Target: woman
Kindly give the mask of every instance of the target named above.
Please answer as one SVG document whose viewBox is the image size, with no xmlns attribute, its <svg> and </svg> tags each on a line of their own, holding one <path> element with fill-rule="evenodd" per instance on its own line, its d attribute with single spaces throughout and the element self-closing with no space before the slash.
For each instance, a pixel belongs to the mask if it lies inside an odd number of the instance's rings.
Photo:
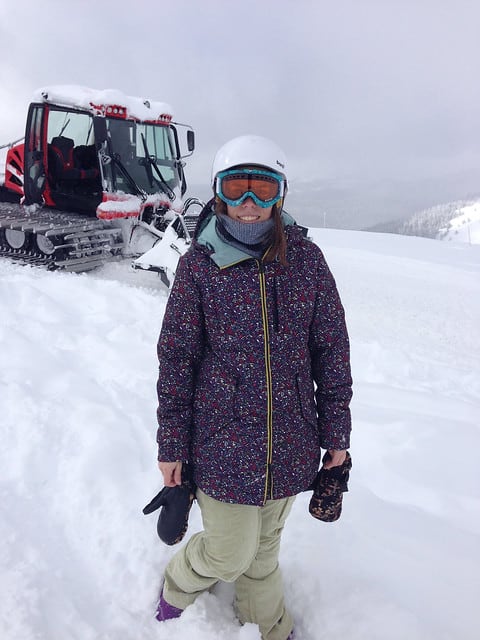
<svg viewBox="0 0 480 640">
<path fill-rule="evenodd" d="M 290 216 L 281 210 L 288 186 L 285 155 L 273 142 L 259 136 L 242 136 L 227 143 L 216 153 L 211 177 L 215 198 L 207 204 L 200 217 L 193 246 L 180 261 L 159 337 L 158 424 L 159 465 L 166 486 L 180 485 L 182 463 L 191 462 L 205 531 L 195 534 L 168 564 L 157 613 L 159 621 L 176 617 L 203 592 L 220 580 L 235 583 L 235 606 L 239 621 L 258 623 L 263 640 L 285 640 L 293 637 L 293 621 L 285 606 L 278 560 L 281 533 L 296 494 L 309 488 L 320 464 L 321 446 L 330 452 L 328 467 L 342 465 L 349 445 L 351 383 L 348 339 L 343 310 L 333 278 L 319 248 L 305 238 Z"/>
</svg>

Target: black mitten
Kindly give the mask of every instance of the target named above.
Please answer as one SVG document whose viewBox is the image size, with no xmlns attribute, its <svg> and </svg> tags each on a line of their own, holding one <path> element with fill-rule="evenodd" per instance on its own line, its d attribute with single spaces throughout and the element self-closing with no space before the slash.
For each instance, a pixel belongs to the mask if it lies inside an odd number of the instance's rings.
<svg viewBox="0 0 480 640">
<path fill-rule="evenodd" d="M 144 507 L 143 512 L 146 515 L 151 513 L 161 508 L 157 524 L 157 532 L 161 540 L 168 545 L 172 545 L 176 544 L 182 540 L 188 528 L 188 523 L 189 513 L 195 497 L 195 492 L 196 488 L 192 477 L 192 473 L 190 465 L 184 463 L 182 466 L 182 484 L 174 487 L 165 487 L 153 498 L 149 504 Z"/>
<path fill-rule="evenodd" d="M 348 491 L 348 485 L 349 473 L 352 467 L 352 461 L 349 453 L 347 451 L 345 460 L 342 465 L 326 469 L 322 467 L 318 472 L 316 477 L 310 488 L 314 491 L 309 504 L 309 511 L 312 516 L 325 522 L 332 522 L 338 520 L 341 514 L 342 509 L 343 493 Z M 329 457 L 328 451 L 324 456 L 322 461 L 325 462 Z"/>
</svg>

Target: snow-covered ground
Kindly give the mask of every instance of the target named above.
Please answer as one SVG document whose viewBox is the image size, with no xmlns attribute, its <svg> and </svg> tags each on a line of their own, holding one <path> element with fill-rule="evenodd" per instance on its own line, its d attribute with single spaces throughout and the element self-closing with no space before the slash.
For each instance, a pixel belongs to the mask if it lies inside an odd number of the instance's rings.
<svg viewBox="0 0 480 640">
<path fill-rule="evenodd" d="M 145 518 L 140 510 L 160 488 L 155 442 L 155 347 L 167 294 L 154 274 L 130 272 L 127 263 L 112 264 L 87 275 L 52 273 L 0 260 L 0 376 L 1 436 L 0 463 L 0 639 L 13 640 L 259 640 L 255 625 L 238 626 L 231 607 L 232 585 L 219 585 L 214 593 L 201 596 L 178 620 L 160 624 L 152 619 L 163 568 L 175 550 L 162 545 L 155 534 L 156 514 Z M 298 640 L 473 640 L 478 637 L 477 612 L 480 592 L 480 473 L 477 455 L 480 445 L 480 247 L 399 236 L 318 229 L 312 236 L 324 249 L 342 294 L 350 329 L 355 390 L 353 409 L 352 478 L 341 521 L 330 525 L 318 522 L 308 514 L 309 494 L 299 496 L 286 527 L 281 555 L 287 600 L 295 618 Z M 201 527 L 198 506 L 193 506 L 189 535 Z"/>
</svg>

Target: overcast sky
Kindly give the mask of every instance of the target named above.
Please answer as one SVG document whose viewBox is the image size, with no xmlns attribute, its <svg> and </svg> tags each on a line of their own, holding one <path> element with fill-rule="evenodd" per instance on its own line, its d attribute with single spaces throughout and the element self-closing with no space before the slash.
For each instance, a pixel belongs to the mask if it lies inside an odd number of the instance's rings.
<svg viewBox="0 0 480 640">
<path fill-rule="evenodd" d="M 265 135 L 278 141 L 289 157 L 291 177 L 360 178 L 452 174 L 480 168 L 480 1 L 476 0 L 157 0 L 29 0 L 0 0 L 0 144 L 23 134 L 26 110 L 32 93 L 38 87 L 54 84 L 79 84 L 99 89 L 110 88 L 172 104 L 177 121 L 190 123 L 197 133 L 197 152 L 187 167 L 191 182 L 208 181 L 211 162 L 218 147 L 232 137 L 249 132 Z"/>
</svg>

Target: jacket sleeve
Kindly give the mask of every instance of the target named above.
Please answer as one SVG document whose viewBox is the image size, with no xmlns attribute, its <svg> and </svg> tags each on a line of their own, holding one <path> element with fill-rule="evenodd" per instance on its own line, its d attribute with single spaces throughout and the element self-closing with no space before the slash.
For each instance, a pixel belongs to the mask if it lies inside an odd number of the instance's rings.
<svg viewBox="0 0 480 640">
<path fill-rule="evenodd" d="M 345 321 L 344 309 L 333 277 L 322 255 L 319 265 L 317 289 L 316 307 L 310 333 L 310 351 L 312 359 L 312 371 L 316 389 L 316 400 L 319 424 L 320 442 L 322 448 L 344 450 L 350 446 L 351 417 L 349 406 L 352 395 L 352 386 L 349 339 Z"/>
<path fill-rule="evenodd" d="M 189 460 L 195 375 L 203 353 L 204 343 L 204 323 L 200 294 L 192 276 L 187 256 L 183 256 L 180 260 L 172 290 L 167 303 L 157 349 L 159 364 L 159 373 L 157 385 L 158 403 L 157 415 L 158 423 L 157 437 L 158 449 L 158 460 L 168 462 Z"/>
</svg>

